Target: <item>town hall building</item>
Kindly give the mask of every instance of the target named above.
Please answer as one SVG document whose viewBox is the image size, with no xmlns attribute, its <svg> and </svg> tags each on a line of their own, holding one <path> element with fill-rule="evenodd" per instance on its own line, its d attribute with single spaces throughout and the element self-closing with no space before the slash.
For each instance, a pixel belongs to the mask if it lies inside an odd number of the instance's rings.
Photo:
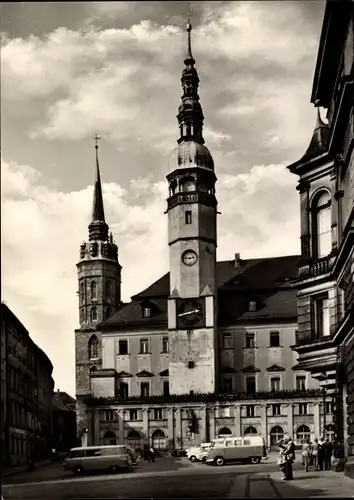
<svg viewBox="0 0 354 500">
<path fill-rule="evenodd" d="M 268 258 L 244 259 L 238 252 L 231 261 L 217 261 L 217 177 L 213 158 L 203 139 L 203 114 L 198 95 L 199 80 L 191 48 L 191 27 L 189 23 L 187 56 L 181 78 L 183 94 L 177 117 L 180 136 L 171 157 L 166 187 L 167 199 L 169 272 L 125 303 L 121 301 L 121 267 L 118 257 L 118 248 L 105 220 L 97 144 L 96 149 L 96 174 L 92 218 L 89 228 L 89 239 L 80 246 L 80 259 L 77 265 L 80 327 L 75 333 L 76 355 L 76 386 L 78 437 L 83 445 L 120 444 L 127 442 L 136 448 L 151 444 L 157 449 L 183 448 L 193 443 L 208 442 L 219 435 L 229 434 L 246 438 L 250 434 L 261 434 L 270 448 L 285 434 L 293 435 L 297 442 L 327 434 L 333 438 L 332 398 L 326 395 L 307 371 L 298 368 L 298 354 L 291 348 L 297 344 L 297 293 L 294 285 L 301 260 L 298 255 Z"/>
</svg>

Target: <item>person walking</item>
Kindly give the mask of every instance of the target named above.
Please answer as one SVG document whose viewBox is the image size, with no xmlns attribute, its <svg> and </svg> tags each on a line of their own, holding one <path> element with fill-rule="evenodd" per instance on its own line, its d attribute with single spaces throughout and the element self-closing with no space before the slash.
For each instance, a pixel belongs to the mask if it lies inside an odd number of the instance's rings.
<svg viewBox="0 0 354 500">
<path fill-rule="evenodd" d="M 323 469 L 324 456 L 323 453 L 324 452 L 323 447 L 324 441 L 321 437 L 318 442 L 319 447 L 318 450 L 318 470 L 322 471 Z"/>
<path fill-rule="evenodd" d="M 330 470 L 331 468 L 331 460 L 333 452 L 333 447 L 332 442 L 330 442 L 328 436 L 322 446 L 323 450 L 323 454 L 324 468 L 326 470 Z"/>
<path fill-rule="evenodd" d="M 149 457 L 148 461 L 156 462 L 155 461 L 155 451 L 153 447 L 151 445 L 149 452 Z"/>
<path fill-rule="evenodd" d="M 308 470 L 309 465 L 311 456 L 311 446 L 310 439 L 305 439 L 307 440 L 304 440 L 302 448 L 302 458 L 303 464 L 305 467 L 305 472 L 309 471 Z"/>
<path fill-rule="evenodd" d="M 317 471 L 319 470 L 319 464 L 318 459 L 319 447 L 318 440 L 319 439 L 315 438 L 313 443 L 312 444 L 312 454 L 313 464 L 316 472 Z"/>
</svg>

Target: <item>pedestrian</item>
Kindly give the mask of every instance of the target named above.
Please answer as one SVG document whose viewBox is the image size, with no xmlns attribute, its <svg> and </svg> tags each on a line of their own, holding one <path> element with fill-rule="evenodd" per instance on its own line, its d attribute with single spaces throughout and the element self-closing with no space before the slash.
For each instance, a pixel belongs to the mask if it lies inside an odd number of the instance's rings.
<svg viewBox="0 0 354 500">
<path fill-rule="evenodd" d="M 331 459 L 333 452 L 333 447 L 332 442 L 330 442 L 328 436 L 322 446 L 323 450 L 323 456 L 324 466 L 325 470 L 330 470 L 331 468 Z"/>
<path fill-rule="evenodd" d="M 304 440 L 302 448 L 302 458 L 303 464 L 305 467 L 305 469 L 304 469 L 307 473 L 309 465 L 311 456 L 311 446 L 310 439 L 305 439 L 307 440 Z"/>
<path fill-rule="evenodd" d="M 155 462 L 155 451 L 153 447 L 151 445 L 149 452 L 149 461 L 152 460 L 150 461 Z"/>
<path fill-rule="evenodd" d="M 318 450 L 318 470 L 322 471 L 323 469 L 324 456 L 323 453 L 324 452 L 323 447 L 324 441 L 321 437 L 318 442 L 319 447 Z"/>
<path fill-rule="evenodd" d="M 312 448 L 312 452 L 313 464 L 316 471 L 320 470 L 319 469 L 319 464 L 318 459 L 319 447 L 318 440 L 316 437 L 313 442 L 311 448 Z"/>
<path fill-rule="evenodd" d="M 295 459 L 295 445 L 291 437 L 287 436 L 278 442 L 277 444 L 282 450 L 282 455 L 284 456 L 285 462 L 284 466 L 282 468 L 284 475 L 283 480 L 294 480 L 293 474 L 293 470 L 292 465 Z"/>
</svg>

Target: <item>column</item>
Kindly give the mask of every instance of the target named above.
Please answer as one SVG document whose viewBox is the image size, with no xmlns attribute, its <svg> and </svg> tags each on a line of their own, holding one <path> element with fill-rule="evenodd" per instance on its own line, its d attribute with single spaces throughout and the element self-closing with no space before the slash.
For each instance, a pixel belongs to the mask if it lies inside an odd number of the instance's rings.
<svg viewBox="0 0 354 500">
<path fill-rule="evenodd" d="M 205 406 L 201 408 L 200 409 L 199 429 L 199 435 L 201 443 L 204 442 L 206 442 L 207 438 L 206 425 L 207 425 L 206 418 L 206 408 Z"/>
<path fill-rule="evenodd" d="M 320 433 L 321 429 L 320 414 L 320 404 L 316 402 L 317 403 L 313 403 L 314 424 L 314 438 L 319 438 L 321 434 Z"/>
<path fill-rule="evenodd" d="M 287 411 L 288 429 L 288 434 L 293 440 L 294 438 L 294 434 L 293 436 L 294 431 L 293 412 L 293 405 L 291 402 L 287 407 Z"/>
<path fill-rule="evenodd" d="M 125 410 L 121 409 L 117 411 L 118 417 L 118 443 L 121 445 L 125 444 L 124 443 L 124 420 Z"/>
<path fill-rule="evenodd" d="M 269 442 L 269 434 L 267 428 L 267 405 L 265 404 L 261 404 L 260 412 L 261 424 L 261 435 L 264 436 L 266 449 L 268 449 L 270 445 Z"/>
<path fill-rule="evenodd" d="M 168 430 L 168 449 L 173 449 L 177 446 L 174 442 L 174 408 L 168 408 L 167 410 Z"/>
<path fill-rule="evenodd" d="M 213 405 L 211 408 L 210 406 L 208 410 L 209 412 L 209 418 L 210 440 L 215 439 L 216 435 L 215 434 L 215 408 Z"/>
<path fill-rule="evenodd" d="M 236 405 L 234 408 L 234 421 L 235 435 L 236 437 L 240 437 L 242 436 L 241 427 L 241 405 Z"/>
<path fill-rule="evenodd" d="M 175 445 L 177 449 L 181 448 L 183 444 L 182 439 L 182 425 L 181 412 L 181 408 L 177 408 L 175 411 L 175 416 L 176 432 L 175 437 L 176 435 L 176 440 Z"/>
<path fill-rule="evenodd" d="M 149 408 L 143 408 L 142 412 L 143 414 L 143 432 L 145 437 L 144 438 L 144 442 L 148 443 L 149 445 L 153 444 L 150 442 L 149 429 Z"/>
</svg>

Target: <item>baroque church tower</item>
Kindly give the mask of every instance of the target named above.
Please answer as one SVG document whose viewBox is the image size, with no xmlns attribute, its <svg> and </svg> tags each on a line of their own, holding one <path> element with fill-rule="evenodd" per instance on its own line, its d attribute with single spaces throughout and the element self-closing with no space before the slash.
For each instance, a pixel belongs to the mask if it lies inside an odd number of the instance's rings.
<svg viewBox="0 0 354 500">
<path fill-rule="evenodd" d="M 91 371 L 102 367 L 101 333 L 96 330 L 97 325 L 116 312 L 121 302 L 121 267 L 118 261 L 118 248 L 114 242 L 113 237 L 105 220 L 98 154 L 98 139 L 96 135 L 96 175 L 93 198 L 92 219 L 88 228 L 89 233 L 88 242 L 83 242 L 80 247 L 80 260 L 77 265 L 78 273 L 79 317 L 80 327 L 76 332 L 75 342 L 76 348 L 76 395 L 78 399 L 77 411 L 78 427 L 79 435 L 86 423 L 81 421 L 84 413 L 80 411 L 80 403 L 79 398 L 90 394 L 90 375 Z"/>
<path fill-rule="evenodd" d="M 169 196 L 167 200 L 168 228 L 170 256 L 170 295 L 168 303 L 168 322 L 170 351 L 169 370 L 170 394 L 203 393 L 214 393 L 218 386 L 217 373 L 216 297 L 217 293 L 216 278 L 216 258 L 217 238 L 216 234 L 217 202 L 215 195 L 215 184 L 216 180 L 213 158 L 204 143 L 203 134 L 203 122 L 204 118 L 198 95 L 199 78 L 196 70 L 191 48 L 191 33 L 192 27 L 189 21 L 187 28 L 188 36 L 188 49 L 181 81 L 183 90 L 182 100 L 177 116 L 180 132 L 177 147 L 170 157 L 170 169 L 167 178 L 169 185 Z"/>
</svg>

